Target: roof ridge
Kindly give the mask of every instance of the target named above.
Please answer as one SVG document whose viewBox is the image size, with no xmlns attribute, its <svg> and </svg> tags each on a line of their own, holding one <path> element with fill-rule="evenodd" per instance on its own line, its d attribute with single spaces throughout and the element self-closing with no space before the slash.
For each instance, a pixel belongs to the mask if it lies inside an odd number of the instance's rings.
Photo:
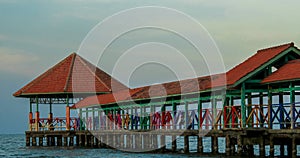
<svg viewBox="0 0 300 158">
<path fill-rule="evenodd" d="M 290 45 L 290 47 L 293 47 L 294 46 L 294 42 L 289 42 L 291 43 L 287 43 L 275 46 L 265 48 L 257 50 L 257 53 L 261 51 L 266 51 L 267 50 L 274 49 L 285 46 Z"/>
<path fill-rule="evenodd" d="M 76 56 L 78 56 L 81 63 L 86 67 L 88 68 L 86 69 L 90 70 L 88 71 L 94 75 L 92 76 L 95 76 L 97 80 L 103 84 L 110 92 L 112 90 L 108 87 L 109 86 L 105 84 L 96 74 L 96 73 L 91 70 L 89 66 L 87 66 L 87 65 L 84 61 L 83 59 L 82 61 L 82 57 L 78 55 Z M 100 68 L 98 68 L 92 64 L 92 65 L 95 69 L 96 70 Z M 86 60 L 86 62 L 90 62 L 88 61 Z"/>
<path fill-rule="evenodd" d="M 67 90 L 69 81 L 71 77 L 74 65 L 75 60 L 77 55 L 74 51 L 71 55 L 73 56 L 72 59 L 71 63 L 67 77 L 66 82 L 64 88 L 64 92 L 68 91 Z"/>
</svg>

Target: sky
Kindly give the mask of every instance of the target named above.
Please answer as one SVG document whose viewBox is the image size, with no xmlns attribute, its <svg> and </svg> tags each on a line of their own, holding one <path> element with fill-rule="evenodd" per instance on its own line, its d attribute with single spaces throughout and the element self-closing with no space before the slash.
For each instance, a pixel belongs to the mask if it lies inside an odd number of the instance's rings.
<svg viewBox="0 0 300 158">
<path fill-rule="evenodd" d="M 155 0 L 151 1 L 139 0 L 56 0 L 49 1 L 31 0 L 0 0 L 0 83 L 1 87 L 0 94 L 1 105 L 0 118 L 0 133 L 24 133 L 27 127 L 29 100 L 20 98 L 15 98 L 11 95 L 20 88 L 73 52 L 77 52 L 83 40 L 94 27 L 108 17 L 126 9 L 147 6 L 155 6 L 171 8 L 187 14 L 197 20 L 208 32 L 221 53 L 226 71 L 252 55 L 259 49 L 290 42 L 294 42 L 297 47 L 300 43 L 299 19 L 300 15 L 299 11 L 300 1 L 292 0 L 283 2 L 278 0 L 252 1 L 229 0 L 225 1 L 212 0 L 208 1 L 200 0 L 187 0 L 183 1 L 177 0 Z M 120 56 L 117 52 L 131 48 L 143 41 L 149 42 L 153 40 L 179 46 L 193 66 L 197 67 L 197 63 L 201 63 L 202 58 L 194 57 L 191 48 L 176 36 L 162 30 L 145 30 L 128 33 L 112 44 L 113 48 L 109 48 L 104 56 L 101 68 L 108 72 L 112 71 L 110 63 Z M 145 66 L 137 68 L 127 84 L 131 87 L 139 86 L 172 80 L 175 75 L 168 69 L 151 63 Z M 188 32 L 190 28 L 184 23 L 176 23 L 177 26 Z M 54 112 L 58 115 L 64 115 L 64 110 L 59 107 L 54 107 Z M 172 62 L 179 60 L 174 56 L 165 54 L 165 58 Z M 140 57 L 147 57 L 150 52 L 145 51 L 133 59 Z M 47 107 L 41 107 L 43 115 L 47 114 Z M 177 22 L 176 18 L 165 21 L 166 23 Z M 155 51 L 155 49 L 148 49 L 146 45 L 142 50 Z M 131 55 L 141 50 L 134 49 Z M 140 77 L 145 73 L 149 74 L 144 78 Z M 142 19 L 148 21 L 148 17 Z M 126 21 L 131 19 L 122 19 Z"/>
</svg>

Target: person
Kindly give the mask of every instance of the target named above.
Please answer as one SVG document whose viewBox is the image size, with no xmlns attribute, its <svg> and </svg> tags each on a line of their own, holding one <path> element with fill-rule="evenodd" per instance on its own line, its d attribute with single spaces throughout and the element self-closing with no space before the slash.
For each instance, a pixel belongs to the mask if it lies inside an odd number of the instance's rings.
<svg viewBox="0 0 300 158">
<path fill-rule="evenodd" d="M 108 116 L 107 114 L 109 121 L 108 119 L 109 129 L 112 129 L 113 121 L 113 115 L 109 112 L 108 111 Z"/>
<path fill-rule="evenodd" d="M 130 119 L 128 112 L 127 114 L 126 112 L 125 119 L 125 127 L 126 125 L 125 129 L 129 129 Z"/>
</svg>

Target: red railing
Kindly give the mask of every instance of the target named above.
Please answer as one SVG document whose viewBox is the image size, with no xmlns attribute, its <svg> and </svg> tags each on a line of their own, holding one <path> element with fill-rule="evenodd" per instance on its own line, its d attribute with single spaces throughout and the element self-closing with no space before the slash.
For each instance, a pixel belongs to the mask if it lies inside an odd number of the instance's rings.
<svg viewBox="0 0 300 158">
<path fill-rule="evenodd" d="M 67 130 L 66 117 L 57 117 L 52 119 L 46 118 L 39 118 L 37 125 L 36 123 L 36 119 L 31 119 L 30 122 L 29 127 L 31 131 L 36 130 L 36 132 L 38 127 L 38 131 L 54 130 L 58 131 L 59 130 Z M 70 120 L 70 130 L 76 130 L 78 125 L 78 119 L 74 117 L 71 117 Z"/>
</svg>

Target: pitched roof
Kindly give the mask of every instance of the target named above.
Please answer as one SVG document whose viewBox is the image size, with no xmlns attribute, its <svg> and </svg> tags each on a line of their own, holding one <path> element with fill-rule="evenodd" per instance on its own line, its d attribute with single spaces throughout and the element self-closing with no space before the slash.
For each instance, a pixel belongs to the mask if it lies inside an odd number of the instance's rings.
<svg viewBox="0 0 300 158">
<path fill-rule="evenodd" d="M 210 76 L 199 77 L 197 78 L 160 84 L 138 88 L 127 91 L 127 96 L 125 97 L 118 97 L 114 98 L 114 96 L 124 96 L 125 91 L 111 94 L 100 95 L 96 96 L 89 97 L 75 104 L 73 107 L 80 108 L 95 105 L 102 104 L 100 105 L 126 101 L 132 99 L 144 99 L 162 96 L 195 92 L 199 92 L 200 91 L 218 87 L 232 85 L 267 62 L 283 52 L 289 48 L 294 46 L 294 43 L 290 43 L 281 45 L 264 49 L 258 50 L 256 54 L 255 54 L 249 58 L 226 73 L 222 74 L 218 74 Z"/>
<path fill-rule="evenodd" d="M 283 82 L 289 81 L 292 80 L 300 80 L 300 59 L 296 59 L 296 60 L 289 61 L 289 62 L 280 68 L 269 76 L 264 79 L 263 79 L 261 83 L 265 84 L 266 83 Z"/>
<path fill-rule="evenodd" d="M 191 79 L 185 79 L 187 80 L 168 82 L 170 83 L 159 84 L 142 87 L 120 91 L 115 93 L 99 95 L 88 97 L 80 101 L 73 106 L 73 108 L 82 108 L 87 106 L 108 104 L 140 99 L 147 99 L 157 97 L 162 97 L 172 95 L 177 95 L 190 93 L 197 92 L 209 89 L 213 87 L 220 87 L 226 85 L 225 74 L 218 74 L 216 75 L 208 76 Z"/>
<path fill-rule="evenodd" d="M 229 71 L 226 73 L 227 77 L 227 83 L 228 85 L 232 85 L 236 83 L 236 82 L 255 70 L 270 60 L 289 48 L 294 46 L 294 43 L 289 43 L 287 44 L 281 45 L 264 49 L 258 50 L 257 53 L 252 56 Z"/>
<path fill-rule="evenodd" d="M 113 86 L 113 90 L 117 90 L 126 89 L 127 87 L 122 84 L 103 71 L 98 68 L 92 64 L 75 53 L 73 53 L 67 57 L 63 60 L 39 76 L 19 90 L 12 95 L 19 97 L 23 97 L 37 95 L 54 95 L 58 94 L 81 93 L 89 93 L 93 94 L 106 93 L 111 93 Z"/>
</svg>

